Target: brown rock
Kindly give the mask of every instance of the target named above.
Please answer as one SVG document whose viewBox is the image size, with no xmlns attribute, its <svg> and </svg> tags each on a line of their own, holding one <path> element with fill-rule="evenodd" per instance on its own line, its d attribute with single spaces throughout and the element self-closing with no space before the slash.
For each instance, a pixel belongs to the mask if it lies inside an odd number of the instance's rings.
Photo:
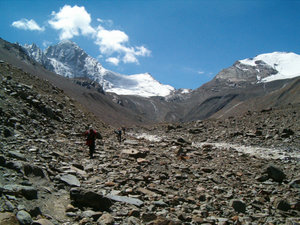
<svg viewBox="0 0 300 225">
<path fill-rule="evenodd" d="M 0 224 L 3 225 L 19 225 L 19 223 L 16 217 L 13 213 L 6 212 L 4 213 L 0 213 Z"/>
</svg>

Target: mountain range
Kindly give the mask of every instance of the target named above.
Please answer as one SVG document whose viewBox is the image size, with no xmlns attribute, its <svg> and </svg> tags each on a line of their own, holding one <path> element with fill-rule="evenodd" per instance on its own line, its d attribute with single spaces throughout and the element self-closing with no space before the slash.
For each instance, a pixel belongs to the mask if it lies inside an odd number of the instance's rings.
<svg viewBox="0 0 300 225">
<path fill-rule="evenodd" d="M 33 58 L 47 69 L 60 75 L 71 78 L 87 78 L 100 84 L 105 92 L 112 92 L 121 95 L 136 95 L 144 97 L 159 96 L 169 96 L 175 89 L 169 85 L 164 85 L 155 80 L 149 73 L 130 75 L 123 75 L 106 69 L 94 58 L 90 56 L 74 42 L 66 40 L 55 45 L 49 46 L 44 52 L 34 44 L 23 46 L 27 52 L 27 54 Z M 216 79 L 223 80 L 227 82 L 238 83 L 244 82 L 259 83 L 263 83 L 272 81 L 292 78 L 300 76 L 300 55 L 293 53 L 277 52 L 258 55 L 254 58 L 250 58 L 239 60 L 232 66 L 223 70 L 217 74 Z"/>
<path fill-rule="evenodd" d="M 294 53 L 277 52 L 259 55 L 255 57 L 236 61 L 231 67 L 223 69 L 209 82 L 194 90 L 175 90 L 172 86 L 160 84 L 149 73 L 126 76 L 106 69 L 96 60 L 92 58 L 73 42 L 69 41 L 64 41 L 56 45 L 48 47 L 44 52 L 34 44 L 22 46 L 10 43 L 0 39 L 0 59 L 20 68 L 43 79 L 47 79 L 71 97 L 75 99 L 102 120 L 114 125 L 133 124 L 147 124 L 155 122 L 185 122 L 210 118 L 224 118 L 250 111 L 258 111 L 273 107 L 300 103 L 300 56 Z"/>
</svg>

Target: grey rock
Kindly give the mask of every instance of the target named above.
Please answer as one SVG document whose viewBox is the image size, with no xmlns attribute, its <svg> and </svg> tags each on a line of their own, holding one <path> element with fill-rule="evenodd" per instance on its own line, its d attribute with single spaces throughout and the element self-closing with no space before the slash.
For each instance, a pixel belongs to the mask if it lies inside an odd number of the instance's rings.
<svg viewBox="0 0 300 225">
<path fill-rule="evenodd" d="M 24 161 L 27 161 L 26 157 L 24 157 L 26 156 L 20 153 L 21 152 L 14 151 L 10 151 L 8 154 L 9 157 L 17 159 Z"/>
<path fill-rule="evenodd" d="M 83 212 L 82 212 L 81 216 L 85 218 L 92 218 L 94 220 L 98 220 L 99 218 L 102 214 L 102 212 L 96 212 L 92 210 L 87 210 Z"/>
<path fill-rule="evenodd" d="M 38 197 L 38 192 L 36 188 L 30 186 L 14 185 L 6 185 L 4 186 L 3 187 L 3 193 L 11 194 L 15 195 L 19 195 L 23 196 L 27 199 L 30 200 L 37 199 Z"/>
<path fill-rule="evenodd" d="M 282 170 L 274 166 L 271 165 L 267 167 L 266 171 L 269 177 L 275 181 L 278 182 L 282 182 L 286 177 L 286 176 Z"/>
<path fill-rule="evenodd" d="M 287 211 L 291 209 L 291 206 L 286 200 L 279 198 L 275 200 L 274 203 L 275 208 L 279 210 L 286 211 Z"/>
<path fill-rule="evenodd" d="M 23 163 L 19 161 L 7 161 L 5 165 L 5 167 L 6 167 L 10 169 L 12 169 L 18 172 L 22 173 L 23 167 Z"/>
<path fill-rule="evenodd" d="M 300 178 L 297 178 L 293 180 L 289 183 L 289 186 L 293 188 L 297 188 L 300 189 Z"/>
<path fill-rule="evenodd" d="M 144 202 L 136 198 L 126 197 L 126 196 L 110 195 L 105 196 L 110 199 L 115 201 L 122 202 L 138 206 L 139 207 L 143 205 L 144 203 Z"/>
<path fill-rule="evenodd" d="M 23 164 L 23 167 L 24 173 L 27 177 L 28 176 L 32 174 L 35 176 L 41 177 L 42 178 L 46 177 L 45 172 L 43 169 L 37 166 L 33 165 L 26 163 L 28 164 Z"/>
<path fill-rule="evenodd" d="M 67 174 L 60 176 L 60 180 L 67 184 L 67 185 L 71 186 L 80 187 L 80 183 L 76 176 L 70 174 Z"/>
<path fill-rule="evenodd" d="M 149 222 L 153 221 L 157 219 L 157 215 L 154 213 L 143 213 L 141 217 L 142 221 L 146 223 Z"/>
<path fill-rule="evenodd" d="M 128 217 L 127 222 L 128 225 L 142 225 L 141 221 L 137 218 L 133 216 L 129 216 L 131 217 Z"/>
<path fill-rule="evenodd" d="M 107 213 L 105 213 L 97 220 L 97 224 L 100 225 L 114 225 L 114 218 L 111 214 Z"/>
<path fill-rule="evenodd" d="M 5 210 L 9 212 L 13 212 L 15 208 L 15 206 L 11 203 L 12 202 L 8 200 L 6 201 L 5 202 Z"/>
<path fill-rule="evenodd" d="M 19 211 L 16 216 L 17 216 L 17 218 L 21 225 L 31 225 L 33 221 L 30 214 L 27 212 L 23 210 L 21 211 Z"/>
<path fill-rule="evenodd" d="M 32 225 L 54 225 L 50 220 L 46 219 L 40 219 L 33 221 Z"/>
<path fill-rule="evenodd" d="M 152 203 L 156 206 L 163 207 L 167 207 L 168 205 L 168 204 L 161 200 L 157 201 L 155 201 Z"/>
</svg>

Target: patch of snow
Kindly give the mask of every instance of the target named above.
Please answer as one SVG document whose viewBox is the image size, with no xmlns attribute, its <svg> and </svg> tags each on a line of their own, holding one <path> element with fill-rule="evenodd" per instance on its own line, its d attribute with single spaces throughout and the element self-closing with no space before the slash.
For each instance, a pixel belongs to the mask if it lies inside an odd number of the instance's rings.
<svg viewBox="0 0 300 225">
<path fill-rule="evenodd" d="M 181 94 L 187 94 L 191 92 L 191 89 L 181 89 Z"/>
<path fill-rule="evenodd" d="M 257 75 L 257 79 L 260 83 L 261 80 L 261 76 Z"/>
<path fill-rule="evenodd" d="M 300 152 L 292 151 L 294 152 L 285 151 L 282 149 L 268 148 L 251 146 L 247 146 L 235 144 L 225 143 L 219 142 L 221 143 L 215 143 L 195 142 L 191 144 L 194 147 L 202 147 L 202 145 L 208 144 L 212 144 L 218 148 L 223 148 L 227 149 L 232 148 L 241 153 L 243 153 L 247 154 L 261 158 L 272 159 L 281 159 L 279 160 L 292 159 L 298 161 L 300 160 Z"/>
<path fill-rule="evenodd" d="M 147 140 L 151 142 L 160 142 L 164 139 L 161 137 L 156 135 L 152 135 L 145 133 L 138 134 L 136 133 L 129 133 L 129 135 L 133 136 L 138 139 L 143 139 Z"/>
</svg>

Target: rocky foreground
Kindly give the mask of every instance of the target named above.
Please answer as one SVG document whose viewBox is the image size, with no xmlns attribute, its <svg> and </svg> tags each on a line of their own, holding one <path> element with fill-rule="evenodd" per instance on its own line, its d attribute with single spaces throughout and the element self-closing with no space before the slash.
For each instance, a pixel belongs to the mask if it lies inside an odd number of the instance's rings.
<svg viewBox="0 0 300 225">
<path fill-rule="evenodd" d="M 199 121 L 187 124 L 163 124 L 145 128 L 131 128 L 124 134 L 122 143 L 118 143 L 112 128 L 100 122 L 57 88 L 1 61 L 0 64 L 0 109 L 1 121 L 0 180 L 0 224 L 33 224 L 37 225 L 60 224 L 154 224 L 158 225 L 171 224 L 300 224 L 300 139 L 299 106 L 292 105 L 279 109 L 267 109 L 260 112 L 250 112 L 246 115 L 222 120 L 213 120 Z M 90 123 L 103 135 L 103 140 L 97 140 L 95 158 L 89 159 L 82 134 Z"/>
</svg>

